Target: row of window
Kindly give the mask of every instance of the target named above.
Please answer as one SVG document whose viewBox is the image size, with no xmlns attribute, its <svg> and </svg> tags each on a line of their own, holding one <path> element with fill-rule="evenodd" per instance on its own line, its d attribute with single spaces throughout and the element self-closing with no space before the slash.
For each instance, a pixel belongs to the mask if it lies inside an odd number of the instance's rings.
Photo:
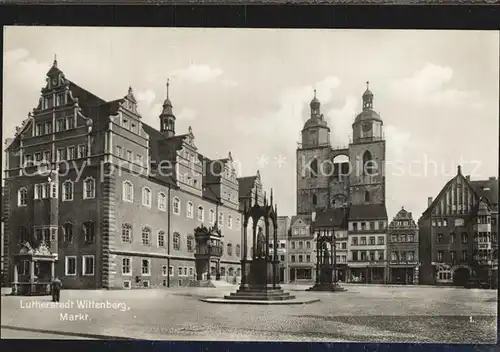
<svg viewBox="0 0 500 352">
<path fill-rule="evenodd" d="M 310 263 L 311 261 L 311 255 L 291 255 L 290 257 L 290 261 L 294 263 L 296 262 L 301 263 L 305 262 L 306 263 Z M 345 255 L 337 256 L 336 257 L 336 263 L 346 263 L 347 261 L 347 256 Z M 282 255 L 280 258 L 281 261 L 284 261 L 285 257 Z"/>
<path fill-rule="evenodd" d="M 384 245 L 384 236 L 378 236 L 378 240 L 376 244 L 376 240 L 375 236 L 370 236 L 369 239 L 368 245 Z M 351 244 L 354 245 L 367 245 L 367 241 L 365 236 L 361 236 L 363 237 L 359 237 L 359 244 L 358 241 L 358 237 L 352 237 L 351 240 Z"/>
<path fill-rule="evenodd" d="M 123 181 L 123 200 L 129 202 L 134 202 L 134 189 L 131 181 Z M 150 208 L 152 205 L 152 193 L 151 189 L 147 187 L 142 187 L 142 205 Z M 159 210 L 166 211 L 167 203 L 167 197 L 165 193 L 159 191 L 157 206 Z M 177 197 L 173 197 L 172 202 L 172 213 L 176 215 L 181 215 L 181 200 Z M 186 217 L 193 219 L 195 216 L 194 204 L 190 200 L 186 204 Z M 199 205 L 196 210 L 196 219 L 201 222 L 205 221 L 205 212 L 203 206 Z M 209 211 L 209 223 L 214 224 L 215 222 L 215 211 L 211 208 Z M 233 219 L 231 215 L 228 215 L 227 220 L 227 228 L 233 228 Z M 224 223 L 224 216 L 223 212 L 219 212 L 218 223 L 221 227 Z M 241 220 L 238 216 L 236 219 L 236 229 L 240 228 L 241 224 Z"/>
<path fill-rule="evenodd" d="M 116 155 L 122 159 L 124 159 L 131 163 L 132 162 L 134 162 L 133 152 L 130 150 L 126 150 L 126 155 L 124 155 L 125 151 L 122 147 L 117 145 L 115 148 L 116 152 Z M 138 154 L 136 154 L 135 158 L 135 162 L 139 164 L 144 165 L 144 160 L 142 155 Z"/>
<path fill-rule="evenodd" d="M 395 251 L 391 252 L 391 261 L 400 261 L 404 262 L 406 261 L 410 262 L 415 260 L 416 256 L 414 251 L 406 251 L 398 252 Z"/>
<path fill-rule="evenodd" d="M 436 236 L 436 243 L 439 244 L 445 244 L 444 239 L 444 234 L 442 233 L 438 233 Z M 463 244 L 467 244 L 468 242 L 468 233 L 466 232 L 462 232 L 461 237 L 461 243 Z M 454 233 L 450 233 L 449 239 L 449 243 L 454 244 L 452 243 L 456 243 L 456 234 Z"/>
<path fill-rule="evenodd" d="M 52 182 L 46 182 L 48 183 L 34 184 L 34 199 L 58 198 L 58 183 Z M 83 183 L 83 199 L 94 199 L 96 190 L 95 179 L 91 177 L 87 177 Z M 67 180 L 62 183 L 62 201 L 70 201 L 74 200 L 74 182 L 70 180 Z M 26 187 L 21 187 L 18 191 L 18 207 L 27 206 L 28 196 L 28 191 Z"/>
<path fill-rule="evenodd" d="M 81 275 L 86 276 L 90 276 L 94 275 L 95 271 L 95 259 L 94 255 L 83 255 L 81 263 Z M 77 276 L 78 274 L 77 260 L 77 256 L 65 256 L 65 276 Z"/>
<path fill-rule="evenodd" d="M 407 234 L 409 235 L 403 234 L 394 234 L 392 235 L 391 236 L 391 242 L 415 242 L 416 236 L 413 234 Z"/>
<path fill-rule="evenodd" d="M 65 105 L 67 102 L 67 96 L 64 91 L 59 93 L 55 94 L 55 100 L 53 96 L 54 95 L 49 95 L 42 98 L 41 103 L 41 108 L 44 109 L 51 109 L 49 108 Z M 57 85 L 57 81 L 53 81 L 53 86 Z"/>
<path fill-rule="evenodd" d="M 353 222 L 352 225 L 352 231 L 358 231 L 379 230 L 384 230 L 385 228 L 385 222 L 383 221 L 378 221 L 378 227 L 377 229 L 376 224 L 373 220 L 369 222 Z"/>
<path fill-rule="evenodd" d="M 381 261 L 385 260 L 385 256 L 383 250 L 379 251 L 352 251 L 352 261 Z"/>
<path fill-rule="evenodd" d="M 56 162 L 67 160 L 71 160 L 88 157 L 89 155 L 89 150 L 87 144 L 81 144 L 77 146 L 72 146 L 57 148 L 56 155 Z M 52 162 L 52 153 L 50 150 L 46 150 L 42 152 L 36 152 L 32 155 L 27 153 L 24 157 L 24 166 L 27 167 L 37 165 L 43 162 L 48 163 Z"/>
<path fill-rule="evenodd" d="M 438 252 L 437 250 L 437 255 L 436 260 L 441 263 L 444 262 L 444 255 L 445 251 L 441 250 L 439 250 Z M 457 255 L 456 251 L 450 251 L 449 254 L 449 260 L 452 262 L 457 260 Z M 466 250 L 462 250 L 461 253 L 461 260 L 463 261 L 467 261 L 468 259 L 468 251 Z"/>
<path fill-rule="evenodd" d="M 397 220 L 392 222 L 391 221 L 390 227 L 400 228 L 403 227 L 411 227 L 413 224 L 413 222 L 409 220 Z"/>
<path fill-rule="evenodd" d="M 19 243 L 23 243 L 28 242 L 32 244 L 35 242 L 44 242 L 49 246 L 51 241 L 56 241 L 57 235 L 57 227 L 34 227 L 34 238 L 31 237 L 26 226 L 21 226 L 19 229 Z M 92 221 L 87 221 L 82 224 L 81 233 L 85 243 L 95 243 L 95 223 Z M 72 243 L 74 238 L 74 224 L 68 222 L 62 225 L 64 242 Z"/>
</svg>

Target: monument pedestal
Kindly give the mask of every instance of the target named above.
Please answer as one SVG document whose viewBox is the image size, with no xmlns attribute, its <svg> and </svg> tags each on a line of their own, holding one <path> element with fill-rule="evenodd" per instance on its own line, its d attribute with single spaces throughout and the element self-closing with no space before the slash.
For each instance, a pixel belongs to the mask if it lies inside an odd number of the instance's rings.
<svg viewBox="0 0 500 352">
<path fill-rule="evenodd" d="M 276 262 L 267 261 L 263 258 L 259 258 L 251 261 L 242 261 L 244 279 L 243 279 L 239 289 L 236 292 L 224 297 L 225 299 L 234 300 L 263 300 L 267 301 L 272 300 L 288 300 L 295 299 L 295 297 L 284 291 L 279 285 L 279 269 Z"/>
<path fill-rule="evenodd" d="M 338 292 L 345 291 L 347 290 L 336 283 L 332 282 L 333 267 L 328 266 L 320 269 L 320 275 L 319 282 L 305 291 L 323 291 Z"/>
</svg>

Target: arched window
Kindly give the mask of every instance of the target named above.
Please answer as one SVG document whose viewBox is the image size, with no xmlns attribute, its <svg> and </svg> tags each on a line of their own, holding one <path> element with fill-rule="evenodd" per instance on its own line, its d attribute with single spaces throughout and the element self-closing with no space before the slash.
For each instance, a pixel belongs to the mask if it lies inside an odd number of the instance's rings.
<svg viewBox="0 0 500 352">
<path fill-rule="evenodd" d="M 240 257 L 241 253 L 240 246 L 238 243 L 236 246 L 235 253 L 237 257 Z"/>
<path fill-rule="evenodd" d="M 227 245 L 227 254 L 230 256 L 232 256 L 232 245 L 233 244 L 229 243 Z"/>
<path fill-rule="evenodd" d="M 188 202 L 187 205 L 187 209 L 186 207 L 187 214 L 185 215 L 189 218 L 193 218 L 193 204 L 192 202 Z"/>
<path fill-rule="evenodd" d="M 152 201 L 152 194 L 151 189 L 147 188 L 149 187 L 144 187 L 142 190 L 142 204 L 147 207 L 151 207 Z"/>
<path fill-rule="evenodd" d="M 133 202 L 133 184 L 129 181 L 124 181 L 123 184 L 123 200 L 129 202 Z"/>
<path fill-rule="evenodd" d="M 83 199 L 91 199 L 95 198 L 95 179 L 91 177 L 89 177 L 84 180 L 83 189 Z"/>
<path fill-rule="evenodd" d="M 70 243 L 72 242 L 73 236 L 73 224 L 68 222 L 63 225 L 64 237 L 64 241 Z"/>
<path fill-rule="evenodd" d="M 197 218 L 198 220 L 203 222 L 204 220 L 204 210 L 202 206 L 200 206 L 202 205 L 198 206 L 197 213 Z"/>
<path fill-rule="evenodd" d="M 26 206 L 27 204 L 27 194 L 28 196 L 27 189 L 24 187 L 23 187 L 19 189 L 18 194 L 18 206 Z"/>
<path fill-rule="evenodd" d="M 224 216 L 222 212 L 219 212 L 219 217 L 218 221 L 219 225 L 218 223 L 219 226 L 223 226 L 224 220 Z"/>
<path fill-rule="evenodd" d="M 71 180 L 67 180 L 63 182 L 62 187 L 62 200 L 65 201 L 72 201 L 73 199 L 73 193 L 74 185 L 72 181 Z"/>
<path fill-rule="evenodd" d="M 84 221 L 83 227 L 84 239 L 85 243 L 94 243 L 95 241 L 95 223 L 92 221 L 86 221 L 85 223 Z"/>
<path fill-rule="evenodd" d="M 312 196 L 312 203 L 313 205 L 317 205 L 317 197 L 314 193 Z"/>
<path fill-rule="evenodd" d="M 180 250 L 181 246 L 181 237 L 179 233 L 175 232 L 173 235 L 173 249 L 178 250 Z"/>
<path fill-rule="evenodd" d="M 367 202 L 371 201 L 370 200 L 370 193 L 367 191 L 365 191 L 364 197 L 364 201 Z"/>
<path fill-rule="evenodd" d="M 228 215 L 228 222 L 227 224 L 228 228 L 232 228 L 232 216 L 230 215 Z"/>
<path fill-rule="evenodd" d="M 189 252 L 193 252 L 194 250 L 194 244 L 193 246 L 194 239 L 192 235 L 188 235 L 187 238 L 187 249 Z"/>
<path fill-rule="evenodd" d="M 164 247 L 165 245 L 165 232 L 163 230 L 159 230 L 161 231 L 158 231 L 158 236 L 157 240 L 158 244 L 158 247 Z"/>
<path fill-rule="evenodd" d="M 180 204 L 180 199 L 176 197 L 174 197 L 172 201 L 172 210 L 174 214 L 179 215 L 180 213 L 180 208 L 181 202 Z"/>
<path fill-rule="evenodd" d="M 132 243 L 132 225 L 126 223 L 122 225 L 122 242 L 125 243 Z"/>
<path fill-rule="evenodd" d="M 317 159 L 314 159 L 311 163 L 311 177 L 317 177 L 318 175 L 318 163 Z"/>
<path fill-rule="evenodd" d="M 215 221 L 215 211 L 212 209 L 210 209 L 209 214 L 209 221 L 212 225 Z"/>
<path fill-rule="evenodd" d="M 151 235 L 151 231 L 148 227 L 144 227 L 142 231 L 142 244 L 145 246 L 150 246 L 151 241 L 150 240 Z"/>
<path fill-rule="evenodd" d="M 237 217 L 236 220 L 236 227 L 238 230 L 241 226 L 241 221 L 239 217 Z"/>
<path fill-rule="evenodd" d="M 373 159 L 371 154 L 370 151 L 366 151 L 363 155 L 363 174 L 365 175 L 372 176 L 376 174 L 377 168 L 376 162 Z"/>
<path fill-rule="evenodd" d="M 158 195 L 158 209 L 162 211 L 166 211 L 166 195 L 162 192 L 161 191 Z"/>
</svg>

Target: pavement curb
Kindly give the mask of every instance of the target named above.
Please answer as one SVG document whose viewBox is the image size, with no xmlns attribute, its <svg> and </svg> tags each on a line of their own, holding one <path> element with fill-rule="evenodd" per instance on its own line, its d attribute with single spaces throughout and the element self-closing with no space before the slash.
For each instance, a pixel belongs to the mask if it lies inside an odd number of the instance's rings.
<svg viewBox="0 0 500 352">
<path fill-rule="evenodd" d="M 60 331 L 54 330 L 38 329 L 12 326 L 4 325 L 0 325 L 0 329 L 6 329 L 10 330 L 30 332 L 51 334 L 54 335 L 59 335 L 79 337 L 96 339 L 107 340 L 141 340 L 135 338 L 118 336 L 114 336 L 93 334 L 73 332 Z"/>
</svg>

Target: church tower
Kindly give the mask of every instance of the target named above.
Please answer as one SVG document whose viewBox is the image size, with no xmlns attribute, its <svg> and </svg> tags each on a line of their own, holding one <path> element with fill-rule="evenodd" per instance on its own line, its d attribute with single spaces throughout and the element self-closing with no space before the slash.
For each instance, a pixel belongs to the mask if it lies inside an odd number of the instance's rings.
<svg viewBox="0 0 500 352">
<path fill-rule="evenodd" d="M 328 208 L 329 202 L 329 182 L 332 164 L 330 160 L 330 129 L 321 112 L 321 103 L 316 97 L 316 91 L 314 91 L 314 97 L 310 103 L 310 117 L 305 124 L 302 131 L 302 141 L 297 151 L 297 215 L 309 215 L 317 209 L 324 209 Z"/>
<path fill-rule="evenodd" d="M 383 122 L 378 113 L 373 110 L 373 101 L 374 95 L 369 89 L 369 82 L 367 82 L 367 88 L 362 97 L 363 103 L 362 112 L 358 114 L 352 126 L 353 132 L 353 140 L 349 147 L 349 159 L 351 163 L 350 186 L 351 204 L 356 205 L 385 204 L 385 142 L 383 132 Z"/>
<path fill-rule="evenodd" d="M 169 98 L 169 81 L 167 78 L 167 90 L 166 99 L 163 104 L 163 108 L 162 112 L 159 117 L 160 117 L 160 121 L 161 125 L 160 130 L 167 138 L 171 137 L 175 135 L 175 122 L 176 118 L 172 111 L 173 107 L 171 102 Z"/>
</svg>

